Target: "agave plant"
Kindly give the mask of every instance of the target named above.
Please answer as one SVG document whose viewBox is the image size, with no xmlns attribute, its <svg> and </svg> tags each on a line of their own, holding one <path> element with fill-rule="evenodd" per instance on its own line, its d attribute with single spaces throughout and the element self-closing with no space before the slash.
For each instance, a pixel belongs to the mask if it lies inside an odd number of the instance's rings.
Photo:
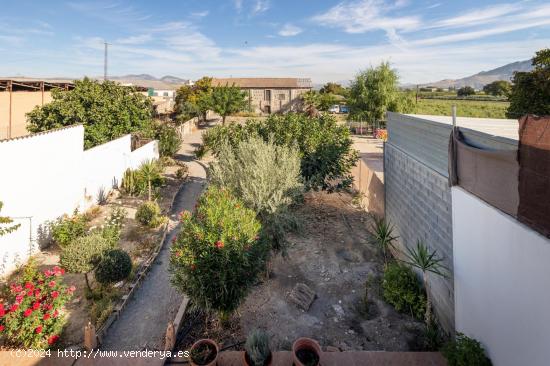
<svg viewBox="0 0 550 366">
<path fill-rule="evenodd" d="M 269 347 L 269 339 L 267 334 L 264 330 L 256 329 L 249 334 L 246 341 L 245 347 L 248 358 L 252 366 L 262 366 L 267 365 L 269 358 L 271 355 L 271 351 Z"/>
<path fill-rule="evenodd" d="M 406 263 L 421 270 L 423 275 L 423 281 L 426 292 L 426 306 L 425 321 L 428 326 L 432 323 L 431 300 L 429 289 L 428 274 L 430 272 L 443 277 L 447 277 L 448 269 L 442 264 L 444 259 L 438 256 L 436 250 L 430 251 L 426 245 L 421 240 L 417 240 L 416 247 L 412 248 L 407 247 L 406 257 L 407 257 Z"/>
<path fill-rule="evenodd" d="M 386 221 L 384 218 L 380 218 L 374 217 L 374 224 L 372 229 L 374 237 L 373 243 L 378 247 L 384 258 L 385 264 L 387 261 L 389 249 L 393 248 L 393 243 L 398 237 L 393 235 L 394 226 Z"/>
</svg>

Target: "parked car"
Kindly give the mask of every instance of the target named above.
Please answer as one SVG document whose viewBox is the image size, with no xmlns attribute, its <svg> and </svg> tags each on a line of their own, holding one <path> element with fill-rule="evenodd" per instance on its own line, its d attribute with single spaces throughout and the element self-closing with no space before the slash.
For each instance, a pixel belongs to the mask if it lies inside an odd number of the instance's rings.
<svg viewBox="0 0 550 366">
<path fill-rule="evenodd" d="M 339 105 L 332 105 L 328 110 L 329 113 L 340 113 L 340 109 Z"/>
<path fill-rule="evenodd" d="M 339 106 L 339 113 L 349 113 L 349 107 L 344 105 L 340 105 L 342 106 Z"/>
</svg>

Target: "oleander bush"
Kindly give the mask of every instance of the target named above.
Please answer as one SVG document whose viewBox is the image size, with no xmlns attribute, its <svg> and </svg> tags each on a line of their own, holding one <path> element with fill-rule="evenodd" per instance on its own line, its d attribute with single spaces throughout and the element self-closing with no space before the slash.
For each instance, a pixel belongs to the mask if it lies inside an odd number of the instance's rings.
<svg viewBox="0 0 550 366">
<path fill-rule="evenodd" d="M 157 202 L 150 201 L 146 201 L 139 206 L 137 210 L 135 215 L 135 219 L 141 224 L 145 226 L 152 227 L 156 227 L 160 224 L 161 210 Z"/>
<path fill-rule="evenodd" d="M 476 340 L 468 337 L 461 333 L 457 333 L 455 340 L 448 343 L 443 347 L 442 352 L 447 360 L 449 366 L 490 366 L 493 364 L 486 355 L 485 351 L 481 344 Z"/>
<path fill-rule="evenodd" d="M 199 308 L 216 311 L 222 320 L 227 318 L 238 306 L 247 293 L 251 285 L 255 283 L 259 272 L 264 269 L 269 246 L 259 238 L 261 227 L 254 211 L 245 207 L 243 202 L 232 195 L 228 190 L 212 186 L 200 197 L 194 213 L 184 212 L 182 216 L 181 230 L 171 249 L 170 270 L 173 285 L 191 298 L 193 305 Z"/>
<path fill-rule="evenodd" d="M 87 216 L 84 214 L 79 214 L 76 209 L 72 216 L 65 215 L 50 224 L 49 228 L 53 240 L 62 248 L 69 244 L 79 237 L 86 235 L 89 221 Z"/>
<path fill-rule="evenodd" d="M 105 285 L 118 282 L 124 280 L 130 275 L 132 268 L 132 261 L 128 253 L 120 249 L 111 249 L 113 250 L 106 251 L 102 257 L 95 271 L 95 277 L 98 282 Z"/>
<path fill-rule="evenodd" d="M 426 307 L 426 297 L 424 292 L 420 285 L 418 280 L 412 269 L 407 266 L 395 262 L 388 264 L 385 268 L 382 281 L 383 297 L 388 303 L 394 306 L 397 311 L 407 313 L 419 319 L 423 318 Z"/>
<path fill-rule="evenodd" d="M 299 152 L 295 147 L 279 146 L 270 141 L 266 142 L 257 136 L 239 143 L 234 147 L 228 144 L 224 145 L 220 150 L 217 162 L 212 163 L 209 173 L 210 179 L 212 184 L 228 189 L 248 207 L 255 211 L 262 224 L 263 234 L 271 241 L 276 249 L 284 248 L 284 233 L 295 226 L 295 221 L 289 207 L 302 196 L 303 190 L 300 173 L 300 157 Z"/>
<path fill-rule="evenodd" d="M 233 148 L 240 142 L 259 135 L 264 141 L 272 140 L 275 145 L 291 147 L 296 146 L 300 153 L 301 161 L 301 174 L 307 189 L 321 189 L 329 191 L 350 187 L 353 180 L 351 170 L 359 157 L 353 145 L 348 127 L 338 125 L 335 118 L 327 114 L 316 117 L 309 117 L 305 114 L 290 113 L 282 115 L 272 115 L 265 121 L 249 120 L 244 125 L 238 124 L 230 124 L 226 126 L 217 126 L 207 131 L 203 136 L 203 143 L 197 150 L 197 156 L 200 157 L 211 150 L 217 157 L 225 144 L 230 144 Z"/>
<path fill-rule="evenodd" d="M 0 336 L 7 346 L 21 348 L 46 349 L 55 344 L 58 340 L 64 324 L 64 306 L 75 290 L 74 285 L 68 288 L 64 285 L 61 277 L 64 273 L 63 269 L 56 266 L 43 272 L 39 271 L 31 264 L 27 266 L 21 278 L 10 286 L 7 298 L 0 300 Z"/>
</svg>

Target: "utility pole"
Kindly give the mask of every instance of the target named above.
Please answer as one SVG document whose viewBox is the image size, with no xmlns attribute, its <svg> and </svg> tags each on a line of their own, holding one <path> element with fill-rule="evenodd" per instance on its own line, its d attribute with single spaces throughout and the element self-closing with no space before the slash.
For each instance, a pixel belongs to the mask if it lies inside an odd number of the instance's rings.
<svg viewBox="0 0 550 366">
<path fill-rule="evenodd" d="M 108 57 L 108 45 L 110 45 L 106 42 L 104 42 L 104 81 L 108 80 L 107 79 Z"/>
</svg>

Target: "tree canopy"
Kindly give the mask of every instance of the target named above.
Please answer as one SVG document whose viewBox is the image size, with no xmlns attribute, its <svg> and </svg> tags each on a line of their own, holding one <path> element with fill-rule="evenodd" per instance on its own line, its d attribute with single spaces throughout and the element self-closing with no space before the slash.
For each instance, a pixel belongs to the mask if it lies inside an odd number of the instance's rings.
<svg viewBox="0 0 550 366">
<path fill-rule="evenodd" d="M 336 95 L 347 96 L 347 89 L 338 83 L 328 82 L 318 91 L 322 94 L 332 94 Z"/>
<path fill-rule="evenodd" d="M 96 146 L 120 137 L 126 134 L 147 129 L 151 125 L 153 112 L 151 99 L 136 91 L 135 88 L 123 86 L 115 82 L 109 81 L 100 82 L 86 78 L 75 81 L 75 88 L 69 91 L 54 90 L 52 93 L 53 101 L 42 106 L 38 106 L 28 113 L 28 128 L 30 132 L 40 132 L 81 123 L 85 129 L 84 140 L 85 148 Z"/>
<path fill-rule="evenodd" d="M 544 49 L 537 52 L 531 61 L 534 68 L 531 72 L 516 72 L 514 75 L 512 88 L 509 99 L 510 103 L 507 113 L 508 118 L 518 118 L 526 114 L 550 115 L 550 49 Z"/>
<path fill-rule="evenodd" d="M 229 115 L 241 111 L 246 108 L 247 102 L 247 94 L 234 85 L 230 86 L 226 85 L 226 86 L 215 87 L 212 92 L 210 100 L 211 109 L 222 117 L 222 124 L 225 124 L 226 118 Z"/>
<path fill-rule="evenodd" d="M 398 88 L 398 76 L 395 70 L 393 70 L 388 62 L 384 62 L 376 67 L 372 67 L 359 73 L 352 82 L 350 88 L 350 95 L 348 101 L 350 108 L 350 113 L 349 118 L 354 119 L 364 119 L 371 123 L 375 123 L 383 119 L 387 111 L 400 111 L 399 107 L 403 104 L 398 100 L 403 97 Z"/>
<path fill-rule="evenodd" d="M 511 83 L 507 81 L 503 80 L 498 80 L 500 81 L 495 81 L 486 85 L 483 87 L 483 91 L 487 94 L 489 94 L 495 96 L 508 96 L 511 90 Z"/>
<path fill-rule="evenodd" d="M 183 122 L 193 117 L 201 117 L 204 121 L 206 118 L 206 114 L 210 108 L 211 96 L 213 90 L 211 77 L 202 77 L 201 79 L 197 80 L 193 86 L 183 85 L 176 91 L 175 104 L 175 112 L 179 121 Z"/>
<path fill-rule="evenodd" d="M 475 89 L 469 86 L 465 86 L 460 88 L 457 91 L 457 96 L 466 96 L 475 95 Z"/>
</svg>

